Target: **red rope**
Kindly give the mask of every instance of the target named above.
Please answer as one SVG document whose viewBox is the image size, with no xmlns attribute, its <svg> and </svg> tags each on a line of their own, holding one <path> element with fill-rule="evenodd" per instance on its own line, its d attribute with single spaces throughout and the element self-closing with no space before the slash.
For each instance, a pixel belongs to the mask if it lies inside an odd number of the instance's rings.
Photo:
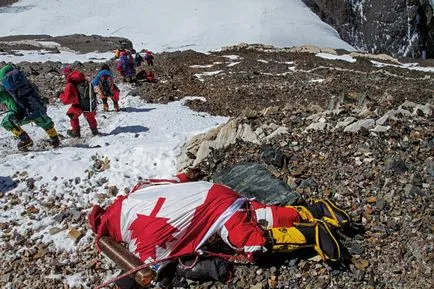
<svg viewBox="0 0 434 289">
<path fill-rule="evenodd" d="M 214 253 L 214 252 L 207 251 L 203 251 L 203 253 L 207 254 L 209 256 L 222 258 L 223 259 L 228 260 L 234 256 L 233 254 Z"/>
<path fill-rule="evenodd" d="M 152 263 L 143 264 L 128 271 L 116 277 L 112 278 L 100 285 L 94 288 L 96 289 L 100 289 L 105 287 L 113 283 L 126 277 L 128 277 L 136 272 L 161 262 L 180 257 L 184 256 L 182 255 L 178 256 L 173 256 L 161 259 L 161 260 L 150 262 Z"/>
<path fill-rule="evenodd" d="M 196 257 L 193 263 L 189 266 L 185 265 L 179 257 L 178 261 L 180 265 L 181 263 L 181 267 L 182 265 L 184 270 L 192 269 L 197 263 L 199 259 L 199 255 L 196 255 Z"/>
<path fill-rule="evenodd" d="M 173 259 L 188 256 L 192 254 L 180 254 L 182 255 L 168 257 L 160 260 L 151 262 L 152 263 L 143 264 L 128 271 L 116 277 L 112 278 L 100 285 L 94 288 L 96 289 L 100 289 L 105 287 L 113 283 L 126 277 L 129 277 L 136 272 L 158 263 L 159 263 Z M 197 263 L 199 258 L 199 255 L 205 254 L 210 256 L 217 257 L 227 260 L 228 260 L 235 255 L 233 255 L 220 253 L 216 253 L 207 251 L 198 251 L 200 252 L 196 252 L 196 258 L 192 265 L 188 266 L 186 266 L 180 262 L 186 269 L 190 269 L 194 267 Z"/>
<path fill-rule="evenodd" d="M 130 194 L 138 190 L 142 185 L 146 184 L 150 184 L 151 183 L 147 181 L 143 181 L 138 183 L 131 189 L 131 191 L 127 194 Z"/>
</svg>

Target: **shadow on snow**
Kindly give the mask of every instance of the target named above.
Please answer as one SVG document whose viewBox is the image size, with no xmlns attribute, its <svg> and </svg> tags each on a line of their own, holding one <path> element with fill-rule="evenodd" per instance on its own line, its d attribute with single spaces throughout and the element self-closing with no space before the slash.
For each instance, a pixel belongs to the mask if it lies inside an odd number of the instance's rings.
<svg viewBox="0 0 434 289">
<path fill-rule="evenodd" d="M 35 6 L 33 5 L 24 5 L 20 6 L 11 6 L 1 7 L 0 10 L 0 14 L 5 13 L 20 13 L 25 11 L 28 10 L 32 9 Z M 19 2 L 17 1 L 8 1 L 10 2 Z M 0 4 L 2 4 L 1 2 Z M 14 3 L 10 3 L 12 4 Z"/>
<path fill-rule="evenodd" d="M 120 110 L 123 112 L 148 112 L 153 110 L 156 108 L 141 108 L 129 107 L 125 107 Z"/>
<path fill-rule="evenodd" d="M 0 192 L 4 192 L 3 193 L 13 189 L 18 185 L 12 179 L 12 178 L 8 176 L 9 177 L 0 176 Z"/>
<path fill-rule="evenodd" d="M 111 135 L 117 135 L 123 133 L 140 133 L 149 131 L 149 128 L 142 126 L 137 125 L 134 125 L 130 126 L 121 126 L 117 127 L 108 134 Z"/>
</svg>

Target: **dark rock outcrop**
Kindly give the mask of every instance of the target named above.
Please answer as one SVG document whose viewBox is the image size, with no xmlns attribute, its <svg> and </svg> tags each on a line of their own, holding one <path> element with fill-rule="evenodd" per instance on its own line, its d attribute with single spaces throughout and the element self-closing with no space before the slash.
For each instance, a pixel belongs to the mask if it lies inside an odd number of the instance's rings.
<svg viewBox="0 0 434 289">
<path fill-rule="evenodd" d="M 320 16 L 322 20 L 333 26 L 338 32 L 343 39 L 358 49 L 364 50 L 373 53 L 386 53 L 394 56 L 409 57 L 425 57 L 434 58 L 434 26 L 432 1 L 427 0 L 314 0 L 302 0 L 316 13 Z"/>
<path fill-rule="evenodd" d="M 17 0 L 0 0 L 0 7 L 8 6 L 13 4 L 19 1 Z"/>
<path fill-rule="evenodd" d="M 14 50 L 36 50 L 43 49 L 52 53 L 59 53 L 61 49 L 75 51 L 81 53 L 86 53 L 98 51 L 101 52 L 108 52 L 118 48 L 133 49 L 133 44 L 128 38 L 112 36 L 111 37 L 107 37 L 96 35 L 72 34 L 74 35 L 59 36 L 41 35 L 16 35 L 0 37 L 0 51 L 11 54 L 18 53 Z M 47 42 L 55 42 L 60 46 L 54 45 L 43 45 Z"/>
</svg>

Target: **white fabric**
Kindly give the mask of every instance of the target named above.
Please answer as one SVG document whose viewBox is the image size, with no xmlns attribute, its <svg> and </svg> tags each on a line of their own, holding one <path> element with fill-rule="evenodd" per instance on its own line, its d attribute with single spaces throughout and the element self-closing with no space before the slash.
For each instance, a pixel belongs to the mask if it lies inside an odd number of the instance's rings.
<svg viewBox="0 0 434 289">
<path fill-rule="evenodd" d="M 209 190 L 213 184 L 208 182 L 195 182 L 193 183 L 185 183 L 169 184 L 162 186 L 151 186 L 143 188 L 133 193 L 123 201 L 121 216 L 121 227 L 122 237 L 125 242 L 131 244 L 131 233 L 129 230 L 130 224 L 136 219 L 137 214 L 150 215 L 154 208 L 159 198 L 165 198 L 163 205 L 156 216 L 170 219 L 168 223 L 177 228 L 181 231 L 189 225 L 193 216 L 195 208 L 203 204 L 207 196 Z"/>
<path fill-rule="evenodd" d="M 196 248 L 196 250 L 202 246 L 211 236 L 222 228 L 224 228 L 224 223 L 244 204 L 247 199 L 243 198 L 240 198 L 235 201 L 218 219 L 211 227 L 206 234 L 199 244 Z M 230 245 L 229 241 L 227 243 Z"/>
<path fill-rule="evenodd" d="M 273 216 L 272 212 L 271 207 L 264 207 L 266 208 L 261 208 L 255 209 L 256 219 L 259 224 L 266 224 L 267 229 L 268 228 L 272 228 L 274 224 Z M 260 221 L 263 220 L 265 221 Z"/>
</svg>

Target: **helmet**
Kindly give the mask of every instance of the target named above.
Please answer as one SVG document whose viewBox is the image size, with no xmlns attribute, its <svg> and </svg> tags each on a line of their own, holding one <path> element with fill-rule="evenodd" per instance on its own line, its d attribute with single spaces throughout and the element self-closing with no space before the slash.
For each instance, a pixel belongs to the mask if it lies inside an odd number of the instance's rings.
<svg viewBox="0 0 434 289">
<path fill-rule="evenodd" d="M 62 72 L 65 77 L 70 73 L 73 71 L 72 67 L 68 65 L 69 66 L 65 66 L 62 70 Z"/>
</svg>

